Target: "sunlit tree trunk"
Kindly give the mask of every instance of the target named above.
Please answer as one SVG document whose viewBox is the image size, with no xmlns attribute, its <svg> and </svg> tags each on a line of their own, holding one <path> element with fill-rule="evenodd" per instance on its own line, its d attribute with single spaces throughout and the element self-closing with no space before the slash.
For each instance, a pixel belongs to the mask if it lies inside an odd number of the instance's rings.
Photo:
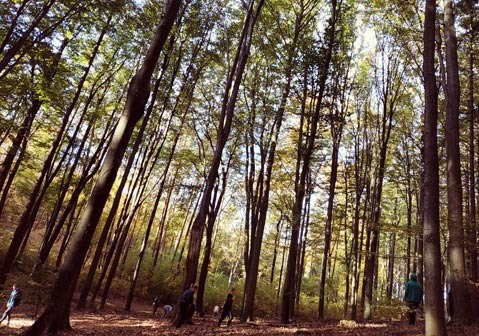
<svg viewBox="0 0 479 336">
<path fill-rule="evenodd" d="M 379 153 L 377 170 L 374 182 L 374 187 L 371 211 L 371 223 L 368 229 L 371 239 L 367 256 L 366 257 L 364 275 L 365 275 L 364 288 L 364 307 L 363 318 L 368 319 L 372 318 L 373 293 L 375 278 L 375 274 L 377 271 L 377 261 L 379 249 L 380 221 L 382 207 L 381 207 L 383 187 L 383 182 L 385 174 L 386 160 L 391 132 L 393 125 L 393 117 L 396 111 L 396 106 L 402 89 L 401 82 L 402 70 L 400 70 L 397 51 L 394 46 L 389 46 L 387 41 L 384 41 L 381 46 L 383 48 L 381 57 L 385 59 L 382 64 L 380 70 L 382 75 L 377 84 L 381 90 L 380 102 L 381 104 L 381 112 L 377 126 L 377 134 L 380 148 Z"/>
<path fill-rule="evenodd" d="M 248 274 L 245 285 L 244 297 L 245 302 L 241 321 L 254 320 L 254 303 L 256 291 L 258 270 L 264 230 L 269 206 L 270 188 L 271 181 L 273 174 L 273 166 L 275 159 L 277 144 L 282 125 L 286 104 L 290 94 L 293 68 L 293 64 L 297 51 L 305 9 L 301 1 L 299 12 L 296 17 L 293 38 L 288 50 L 287 58 L 285 68 L 285 82 L 282 88 L 282 94 L 279 106 L 276 112 L 274 126 L 271 132 L 271 142 L 269 148 L 262 153 L 268 154 L 266 160 L 260 160 L 266 164 L 266 167 L 261 167 L 260 173 L 265 175 L 258 178 L 264 182 L 258 188 L 255 193 L 253 191 L 254 166 L 251 166 L 250 175 L 248 182 L 251 192 L 257 195 L 256 204 L 252 205 L 252 217 L 257 219 L 249 241 L 251 246 L 247 265 L 247 270 Z M 253 146 L 251 146 L 250 155 L 250 159 L 254 161 L 254 153 Z M 249 141 L 254 141 L 253 135 Z"/>
</svg>

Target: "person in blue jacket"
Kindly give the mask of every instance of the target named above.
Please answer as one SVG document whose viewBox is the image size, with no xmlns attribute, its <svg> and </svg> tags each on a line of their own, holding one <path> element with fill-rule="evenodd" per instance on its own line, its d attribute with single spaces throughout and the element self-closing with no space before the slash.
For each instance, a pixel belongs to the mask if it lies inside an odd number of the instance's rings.
<svg viewBox="0 0 479 336">
<path fill-rule="evenodd" d="M 14 307 L 18 306 L 20 302 L 21 296 L 22 295 L 20 289 L 19 290 L 15 284 L 12 287 L 12 291 L 10 295 L 9 299 L 7 303 L 7 308 L 4 312 L 1 318 L 0 323 L 1 324 L 6 318 L 7 320 L 7 325 L 11 324 L 10 323 L 10 316 L 12 311 Z"/>
<path fill-rule="evenodd" d="M 422 301 L 423 297 L 423 289 L 421 284 L 417 282 L 417 275 L 413 272 L 410 276 L 410 280 L 406 284 L 405 301 L 409 308 L 410 309 L 408 313 L 409 317 L 409 324 L 414 325 L 416 320 L 416 314 L 415 310 L 419 305 Z"/>
</svg>

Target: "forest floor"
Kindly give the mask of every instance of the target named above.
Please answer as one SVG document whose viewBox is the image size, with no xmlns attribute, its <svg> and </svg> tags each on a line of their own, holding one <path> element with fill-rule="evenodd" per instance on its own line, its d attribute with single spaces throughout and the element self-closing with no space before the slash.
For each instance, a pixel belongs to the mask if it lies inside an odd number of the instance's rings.
<svg viewBox="0 0 479 336">
<path fill-rule="evenodd" d="M 71 315 L 72 330 L 60 333 L 59 336 L 140 336 L 161 335 L 170 336 L 179 335 L 183 336 L 194 335 L 210 336 L 217 335 L 246 336 L 253 335 L 274 336 L 278 335 L 287 336 L 301 335 L 332 336 L 413 336 L 424 335 L 424 320 L 420 317 L 416 326 L 410 326 L 405 318 L 400 320 L 357 322 L 342 320 L 307 321 L 296 320 L 287 325 L 280 324 L 278 320 L 272 320 L 259 319 L 253 323 L 244 323 L 234 320 L 231 326 L 226 326 L 225 321 L 221 327 L 216 327 L 217 320 L 212 316 L 202 317 L 193 317 L 194 325 L 185 325 L 178 329 L 170 326 L 170 319 L 161 317 L 162 310 L 160 306 L 160 316 L 153 317 L 147 304 L 135 304 L 131 312 L 127 312 L 119 308 L 111 305 L 100 311 L 94 312 L 86 310 L 82 311 L 74 310 Z M 34 319 L 32 315 L 33 307 L 27 305 L 23 305 L 13 312 L 10 326 L 0 325 L 0 335 L 4 336 L 18 335 L 25 329 L 34 323 Z M 448 326 L 448 336 L 454 336 L 466 335 L 470 336 L 479 335 L 479 325 L 465 327 L 461 326 Z"/>
</svg>

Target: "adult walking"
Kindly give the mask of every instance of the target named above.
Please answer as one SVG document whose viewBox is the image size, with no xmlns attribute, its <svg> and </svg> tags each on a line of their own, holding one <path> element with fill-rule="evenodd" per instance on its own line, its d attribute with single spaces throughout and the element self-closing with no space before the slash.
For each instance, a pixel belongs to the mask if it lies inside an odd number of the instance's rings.
<svg viewBox="0 0 479 336">
<path fill-rule="evenodd" d="M 15 307 L 19 305 L 21 297 L 21 293 L 20 288 L 19 290 L 15 284 L 12 287 L 12 291 L 6 306 L 7 307 L 2 316 L 1 320 L 0 321 L 0 325 L 6 318 L 7 320 L 7 325 L 11 324 L 10 323 L 10 316 L 13 309 Z"/>
<path fill-rule="evenodd" d="M 416 310 L 421 302 L 423 297 L 423 289 L 421 284 L 417 282 L 417 276 L 414 272 L 410 276 L 410 280 L 406 283 L 405 300 L 406 303 L 409 308 L 408 314 L 409 316 L 409 324 L 414 325 L 416 321 Z"/>
<path fill-rule="evenodd" d="M 231 289 L 227 296 L 224 304 L 221 316 L 218 322 L 218 328 L 227 315 L 229 319 L 227 323 L 228 326 L 231 325 L 232 319 L 233 319 L 232 308 L 234 298 L 235 288 L 231 288 Z"/>
</svg>

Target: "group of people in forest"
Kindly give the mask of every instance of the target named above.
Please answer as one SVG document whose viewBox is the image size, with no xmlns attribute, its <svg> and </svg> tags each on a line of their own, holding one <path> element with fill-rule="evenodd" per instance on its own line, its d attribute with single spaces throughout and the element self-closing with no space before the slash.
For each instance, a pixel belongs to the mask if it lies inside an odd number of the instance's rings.
<svg viewBox="0 0 479 336">
<path fill-rule="evenodd" d="M 178 304 L 179 310 L 175 325 L 177 328 L 181 327 L 184 323 L 192 324 L 191 319 L 195 311 L 194 296 L 198 289 L 198 284 L 192 284 L 189 288 L 184 291 L 181 296 Z M 230 292 L 228 293 L 222 309 L 222 313 L 217 323 L 218 328 L 224 319 L 228 317 L 227 325 L 230 326 L 233 319 L 233 314 L 232 312 L 235 288 L 231 288 Z M 174 309 L 175 308 L 167 304 L 163 306 L 163 317 L 169 317 Z M 153 300 L 153 316 L 155 315 L 160 303 L 159 298 L 156 296 Z M 216 317 L 219 312 L 219 306 L 214 306 L 214 316 Z"/>
<path fill-rule="evenodd" d="M 423 289 L 421 284 L 417 280 L 417 274 L 412 273 L 409 280 L 406 284 L 404 301 L 405 301 L 408 308 L 408 318 L 410 326 L 416 324 L 416 311 L 423 298 Z M 179 303 L 179 314 L 175 326 L 178 328 L 186 322 L 192 324 L 191 319 L 195 310 L 194 299 L 194 295 L 198 289 L 198 284 L 193 284 L 182 293 Z M 218 328 L 224 319 L 228 317 L 227 326 L 231 325 L 233 318 L 232 310 L 235 291 L 235 288 L 231 288 L 230 292 L 229 292 L 223 305 L 222 313 L 217 323 Z M 213 311 L 215 318 L 219 312 L 219 306 L 215 306 Z"/>
<path fill-rule="evenodd" d="M 193 283 L 190 287 L 183 292 L 180 298 L 179 305 L 179 311 L 175 326 L 178 328 L 185 323 L 192 324 L 191 319 L 195 311 L 194 299 L 194 295 L 198 289 L 198 285 Z M 217 323 L 218 328 L 227 316 L 228 318 L 227 326 L 231 325 L 233 318 L 232 310 L 234 298 L 235 288 L 231 288 L 230 292 L 228 293 L 225 301 L 223 305 L 222 313 Z M 217 315 L 219 311 L 219 306 L 215 306 L 214 311 L 214 316 L 218 316 Z"/>
<path fill-rule="evenodd" d="M 406 284 L 404 300 L 409 308 L 408 312 L 409 324 L 413 325 L 416 321 L 416 311 L 423 298 L 423 290 L 421 285 L 417 280 L 417 275 L 412 273 L 409 280 Z M 178 304 L 179 310 L 175 325 L 177 329 L 185 323 L 192 324 L 191 319 L 195 311 L 194 296 L 198 289 L 198 284 L 192 284 L 189 288 L 184 291 L 181 296 Z M 10 322 L 10 316 L 14 308 L 20 304 L 22 293 L 18 287 L 14 284 L 7 303 L 6 308 L 0 320 L 0 325 L 6 318 L 8 326 Z M 233 318 L 233 305 L 235 288 L 231 288 L 226 297 L 220 317 L 217 324 L 218 328 L 227 316 L 228 318 L 227 326 L 231 325 Z M 163 306 L 163 317 L 169 317 L 175 308 L 169 304 Z M 153 315 L 155 315 L 160 303 L 159 297 L 153 298 Z M 215 318 L 219 312 L 219 306 L 215 306 L 214 311 Z"/>
</svg>

